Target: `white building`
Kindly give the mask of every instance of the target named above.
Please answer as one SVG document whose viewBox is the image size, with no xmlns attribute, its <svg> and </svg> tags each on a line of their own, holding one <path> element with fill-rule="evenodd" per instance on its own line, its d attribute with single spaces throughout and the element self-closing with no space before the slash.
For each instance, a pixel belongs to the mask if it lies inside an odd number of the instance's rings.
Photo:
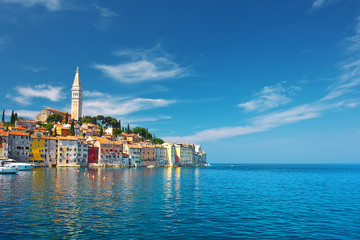
<svg viewBox="0 0 360 240">
<path fill-rule="evenodd" d="M 166 149 L 165 153 L 165 157 L 167 162 L 167 165 L 172 166 L 175 164 L 176 157 L 175 150 L 175 145 L 172 143 L 163 143 L 162 146 Z"/>
<path fill-rule="evenodd" d="M 130 144 L 126 143 L 124 145 L 124 152 L 129 155 L 129 158 L 130 166 L 143 166 L 142 155 L 142 147 L 134 144 Z"/>
</svg>

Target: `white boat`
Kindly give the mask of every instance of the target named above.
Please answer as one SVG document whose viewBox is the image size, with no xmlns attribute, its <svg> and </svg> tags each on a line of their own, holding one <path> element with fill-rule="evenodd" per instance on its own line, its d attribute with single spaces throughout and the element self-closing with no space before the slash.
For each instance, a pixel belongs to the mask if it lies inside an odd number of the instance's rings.
<svg viewBox="0 0 360 240">
<path fill-rule="evenodd" d="M 1 160 L 1 166 L 13 166 L 17 167 L 19 171 L 28 171 L 32 169 L 35 165 L 36 164 L 26 163 L 17 162 L 13 159 L 7 159 L 5 160 Z"/>
<path fill-rule="evenodd" d="M 147 168 L 154 168 L 156 166 L 152 165 L 148 165 L 150 166 L 147 166 Z"/>
<path fill-rule="evenodd" d="M 15 174 L 19 171 L 18 168 L 19 167 L 13 166 L 0 166 L 0 174 Z"/>
</svg>

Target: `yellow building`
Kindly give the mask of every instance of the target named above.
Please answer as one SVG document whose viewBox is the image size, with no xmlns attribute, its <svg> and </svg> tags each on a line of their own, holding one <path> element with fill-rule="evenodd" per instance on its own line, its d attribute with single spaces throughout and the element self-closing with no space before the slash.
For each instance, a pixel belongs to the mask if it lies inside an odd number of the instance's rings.
<svg viewBox="0 0 360 240">
<path fill-rule="evenodd" d="M 40 137 L 35 137 L 31 136 L 29 140 L 29 161 L 35 163 L 36 163 L 39 165 L 43 165 L 45 162 L 45 139 Z"/>
<path fill-rule="evenodd" d="M 57 135 L 60 136 L 65 137 L 69 136 L 70 132 L 70 130 L 66 127 L 65 127 L 62 125 L 55 124 L 54 127 L 56 130 Z"/>
<path fill-rule="evenodd" d="M 191 144 L 184 143 L 182 144 L 175 144 L 175 151 L 176 155 L 178 158 L 178 164 L 185 165 L 189 164 L 189 165 L 193 164 L 193 160 L 194 146 Z"/>
</svg>

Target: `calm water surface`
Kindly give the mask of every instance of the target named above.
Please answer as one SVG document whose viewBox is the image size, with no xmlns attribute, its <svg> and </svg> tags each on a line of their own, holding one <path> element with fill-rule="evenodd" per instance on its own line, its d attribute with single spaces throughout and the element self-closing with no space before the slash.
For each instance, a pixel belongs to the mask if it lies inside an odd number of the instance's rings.
<svg viewBox="0 0 360 240">
<path fill-rule="evenodd" d="M 360 239 L 360 165 L 215 165 L 211 167 L 195 168 L 141 168 L 131 169 L 39 168 L 29 172 L 21 172 L 16 175 L 0 175 L 0 239 L 82 239 L 86 238 L 99 239 L 133 238 L 138 239 L 193 239 L 198 238 L 219 239 L 229 238 L 240 239 Z"/>
</svg>

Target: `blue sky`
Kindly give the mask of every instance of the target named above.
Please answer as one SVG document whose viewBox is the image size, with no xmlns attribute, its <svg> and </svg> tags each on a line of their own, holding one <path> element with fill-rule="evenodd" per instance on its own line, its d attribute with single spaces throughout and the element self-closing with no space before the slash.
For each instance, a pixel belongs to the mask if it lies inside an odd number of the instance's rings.
<svg viewBox="0 0 360 240">
<path fill-rule="evenodd" d="M 0 50 L 1 108 L 5 108 L 8 114 L 14 109 L 21 116 L 32 118 L 43 108 L 49 107 L 70 112 L 70 89 L 78 65 L 84 92 L 84 115 L 109 115 L 122 120 L 123 124 L 146 127 L 160 137 L 170 141 L 202 144 L 210 162 L 257 163 L 360 163 L 359 89 L 360 81 L 360 3 L 356 0 L 304 0 L 186 1 L 121 1 L 19 0 L 0 0 Z"/>
</svg>

